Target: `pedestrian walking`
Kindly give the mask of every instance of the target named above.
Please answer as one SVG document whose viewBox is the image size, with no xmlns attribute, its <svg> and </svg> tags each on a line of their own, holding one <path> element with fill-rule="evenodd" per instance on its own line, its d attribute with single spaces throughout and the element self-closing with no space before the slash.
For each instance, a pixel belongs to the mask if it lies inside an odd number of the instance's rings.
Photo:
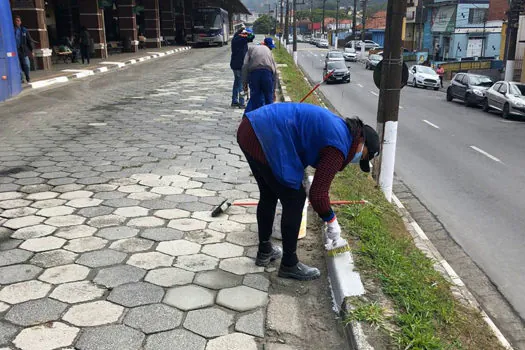
<svg viewBox="0 0 525 350">
<path fill-rule="evenodd" d="M 445 71 L 442 65 L 438 65 L 436 72 L 438 74 L 440 81 L 441 88 L 443 88 L 443 79 Z"/>
<path fill-rule="evenodd" d="M 274 102 L 275 98 L 276 85 L 278 80 L 276 64 L 271 51 L 275 46 L 272 38 L 268 37 L 259 45 L 249 47 L 248 51 L 244 58 L 242 69 L 243 85 L 243 89 L 247 91 L 249 83 L 250 93 L 250 99 L 246 108 L 246 112 L 254 110 L 264 105 L 270 104 Z"/>
<path fill-rule="evenodd" d="M 357 118 L 349 118 L 343 119 L 324 108 L 304 103 L 276 103 L 263 106 L 254 111 L 245 113 L 238 129 L 237 140 L 247 160 L 260 191 L 260 197 L 257 209 L 257 218 L 259 245 L 255 263 L 259 266 L 267 266 L 271 261 L 282 258 L 278 274 L 281 277 L 302 280 L 311 280 L 320 277 L 320 271 L 316 268 L 300 263 L 296 253 L 298 237 L 306 195 L 305 189 L 302 183 L 305 167 L 310 166 L 317 169 L 308 196 L 312 207 L 327 224 L 327 240 L 336 241 L 340 239 L 341 230 L 335 214 L 330 205 L 329 190 L 332 181 L 337 172 L 342 170 L 350 163 L 359 163 L 362 171 L 370 172 L 369 161 L 379 154 L 379 139 L 376 131 Z M 283 208 L 281 226 L 283 250 L 271 244 L 270 240 L 278 199 Z"/>
<path fill-rule="evenodd" d="M 91 46 L 91 37 L 86 27 L 84 25 L 81 29 L 79 36 L 79 43 L 80 47 L 82 64 L 84 64 L 87 60 L 87 64 L 91 63 L 90 62 Z"/>
<path fill-rule="evenodd" d="M 22 26 L 22 20 L 20 16 L 14 16 L 14 29 L 18 56 L 21 69 L 25 76 L 26 82 L 30 84 L 30 60 L 29 56 L 32 55 L 33 47 L 33 41 L 26 27 Z M 21 79 L 23 83 L 23 76 L 21 73 Z"/>
<path fill-rule="evenodd" d="M 249 30 L 248 30 L 243 26 L 235 33 L 231 43 L 231 55 L 230 66 L 234 75 L 234 80 L 232 92 L 232 101 L 231 106 L 236 107 L 245 108 L 245 101 L 242 95 L 243 86 L 242 81 L 242 68 L 245 56 L 248 50 L 248 43 L 253 42 L 255 35 Z"/>
</svg>

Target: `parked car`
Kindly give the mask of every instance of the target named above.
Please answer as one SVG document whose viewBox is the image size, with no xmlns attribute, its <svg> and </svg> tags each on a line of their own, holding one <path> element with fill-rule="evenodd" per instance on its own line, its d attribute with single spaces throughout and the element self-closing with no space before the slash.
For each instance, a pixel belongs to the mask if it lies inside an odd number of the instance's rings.
<svg viewBox="0 0 525 350">
<path fill-rule="evenodd" d="M 365 41 L 360 41 L 356 44 L 358 48 L 361 48 L 362 43 L 366 44 L 365 45 L 365 50 L 368 50 L 379 47 L 381 46 L 377 43 L 371 40 L 363 40 Z"/>
<path fill-rule="evenodd" d="M 369 55 L 366 62 L 365 67 L 368 71 L 368 69 L 373 70 L 377 65 L 383 58 L 383 56 L 375 54 L 371 54 L 373 55 Z"/>
<path fill-rule="evenodd" d="M 431 68 L 427 66 L 419 65 L 415 65 L 409 68 L 409 74 L 408 83 L 415 87 L 431 87 L 435 90 L 438 90 L 440 86 L 440 82 L 439 77 L 435 71 Z"/>
<path fill-rule="evenodd" d="M 330 51 L 326 54 L 325 59 L 325 66 L 328 62 L 335 61 L 343 61 L 345 60 L 342 52 L 338 51 Z"/>
<path fill-rule="evenodd" d="M 347 43 L 345 46 L 343 53 L 343 56 L 346 61 L 357 61 L 357 54 L 355 49 L 351 43 Z"/>
<path fill-rule="evenodd" d="M 384 48 L 380 46 L 376 46 L 378 47 L 371 48 L 369 51 L 369 54 L 378 54 L 379 52 L 383 52 L 384 50 Z"/>
<path fill-rule="evenodd" d="M 503 118 L 507 119 L 512 115 L 523 117 L 525 116 L 525 84 L 514 82 L 500 81 L 496 83 L 485 92 L 485 98 L 483 102 L 483 109 L 486 111 L 493 109 L 500 111 Z"/>
<path fill-rule="evenodd" d="M 327 83 L 334 82 L 343 82 L 350 83 L 351 75 L 349 69 L 343 61 L 329 61 L 325 66 L 323 73 L 323 79 L 330 71 L 334 70 L 334 73 L 327 79 Z"/>
<path fill-rule="evenodd" d="M 329 48 L 329 44 L 327 39 L 319 39 L 318 44 L 317 42 L 317 47 L 322 48 Z"/>
<path fill-rule="evenodd" d="M 463 73 L 458 73 L 453 78 L 450 85 L 447 89 L 447 93 L 446 97 L 447 101 L 451 101 L 454 99 L 458 99 L 464 101 L 467 106 L 478 106 L 482 104 L 485 98 L 485 93 L 494 83 L 490 77 L 482 75 Z"/>
</svg>

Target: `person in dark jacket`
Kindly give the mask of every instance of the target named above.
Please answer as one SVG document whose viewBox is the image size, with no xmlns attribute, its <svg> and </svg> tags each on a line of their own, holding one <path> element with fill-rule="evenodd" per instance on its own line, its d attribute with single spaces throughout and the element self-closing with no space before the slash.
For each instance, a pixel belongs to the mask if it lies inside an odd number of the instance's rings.
<svg viewBox="0 0 525 350">
<path fill-rule="evenodd" d="M 257 217 L 259 244 L 255 264 L 259 266 L 267 266 L 271 261 L 282 258 L 278 274 L 281 277 L 302 280 L 313 280 L 320 276 L 319 270 L 299 262 L 296 252 L 298 236 L 306 194 L 303 182 L 305 167 L 310 166 L 316 170 L 308 195 L 312 207 L 327 224 L 325 241 L 328 246 L 341 240 L 341 230 L 335 214 L 330 205 L 329 192 L 330 186 L 337 172 L 341 171 L 350 163 L 359 163 L 361 170 L 365 172 L 371 171 L 369 161 L 379 154 L 380 146 L 378 135 L 373 128 L 365 124 L 357 118 L 349 118 L 343 119 L 324 108 L 304 103 L 273 103 L 244 114 L 237 133 L 237 141 L 246 158 L 259 187 L 260 197 L 257 209 Z M 270 240 L 278 199 L 283 207 L 281 227 L 283 250 L 271 244 Z"/>
<path fill-rule="evenodd" d="M 30 68 L 30 61 L 29 57 L 32 53 L 33 49 L 33 41 L 29 33 L 26 28 L 22 26 L 22 21 L 20 16 L 14 16 L 14 27 L 17 50 L 18 55 L 21 69 L 25 75 L 26 81 L 28 83 L 30 82 L 30 78 L 29 74 Z M 24 79 L 21 77 L 22 81 Z"/>
<path fill-rule="evenodd" d="M 236 107 L 245 108 L 245 103 L 244 98 L 241 94 L 243 89 L 242 82 L 242 69 L 244 58 L 248 49 L 248 43 L 253 41 L 255 37 L 251 31 L 242 28 L 236 32 L 231 42 L 231 57 L 230 66 L 233 71 L 234 77 L 231 106 Z"/>
<path fill-rule="evenodd" d="M 89 33 L 86 27 L 84 25 L 81 29 L 79 36 L 79 42 L 81 54 L 82 63 L 83 65 L 86 60 L 88 65 L 90 63 L 91 43 L 91 38 Z"/>
</svg>

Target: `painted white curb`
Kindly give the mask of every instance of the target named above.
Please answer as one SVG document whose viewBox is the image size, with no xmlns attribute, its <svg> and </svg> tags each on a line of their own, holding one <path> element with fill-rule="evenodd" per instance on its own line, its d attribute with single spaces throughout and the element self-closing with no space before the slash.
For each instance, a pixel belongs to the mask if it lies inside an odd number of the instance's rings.
<svg viewBox="0 0 525 350">
<path fill-rule="evenodd" d="M 121 62 L 105 61 L 100 64 L 111 66 L 111 68 L 105 67 L 107 66 L 97 68 L 92 70 L 82 70 L 70 75 L 36 81 L 32 83 L 28 83 L 31 89 L 37 89 L 47 87 L 55 84 L 67 82 L 75 79 L 79 79 L 105 72 L 122 69 L 123 67 L 141 62 L 174 54 L 174 53 L 189 50 L 192 48 L 188 46 L 171 50 L 164 52 L 148 52 L 150 55 L 128 60 Z"/>
</svg>

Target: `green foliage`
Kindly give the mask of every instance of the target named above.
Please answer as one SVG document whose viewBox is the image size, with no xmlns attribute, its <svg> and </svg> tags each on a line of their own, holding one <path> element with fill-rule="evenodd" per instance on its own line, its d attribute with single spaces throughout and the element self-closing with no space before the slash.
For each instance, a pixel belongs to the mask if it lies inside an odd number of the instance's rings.
<svg viewBox="0 0 525 350">
<path fill-rule="evenodd" d="M 253 26 L 253 30 L 255 34 L 265 34 L 274 33 L 275 29 L 276 22 L 274 18 L 270 16 L 265 14 L 260 17 L 254 22 Z"/>
</svg>

